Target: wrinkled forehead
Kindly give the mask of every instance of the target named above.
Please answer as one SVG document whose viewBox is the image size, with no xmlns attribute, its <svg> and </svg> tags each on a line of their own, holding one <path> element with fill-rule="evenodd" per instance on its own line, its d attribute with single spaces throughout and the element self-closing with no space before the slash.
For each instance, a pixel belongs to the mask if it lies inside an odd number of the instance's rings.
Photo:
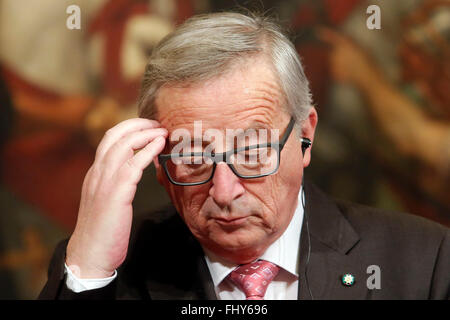
<svg viewBox="0 0 450 320">
<path fill-rule="evenodd" d="M 283 122 L 284 102 L 284 96 L 280 88 L 278 79 L 270 64 L 263 59 L 255 57 L 248 65 L 240 64 L 222 76 L 201 82 L 177 84 L 163 86 L 159 91 L 155 100 L 157 119 L 169 131 L 182 128 L 193 131 L 195 121 L 201 121 L 203 129 L 213 128 L 223 130 L 227 129 L 270 128 L 275 128 Z"/>
</svg>

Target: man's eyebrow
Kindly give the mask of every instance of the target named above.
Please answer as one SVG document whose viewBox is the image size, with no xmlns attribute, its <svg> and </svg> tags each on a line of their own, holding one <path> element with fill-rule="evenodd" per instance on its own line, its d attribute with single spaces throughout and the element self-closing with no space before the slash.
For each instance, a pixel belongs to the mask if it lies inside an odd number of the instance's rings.
<svg viewBox="0 0 450 320">
<path fill-rule="evenodd" d="M 235 135 L 235 137 L 239 137 L 245 135 L 249 133 L 249 131 L 253 131 L 258 135 L 260 134 L 260 130 L 266 130 L 268 136 L 271 136 L 272 130 L 276 130 L 269 125 L 271 124 L 267 124 L 259 121 L 253 121 L 246 129 L 240 130 Z"/>
<path fill-rule="evenodd" d="M 198 139 L 198 138 L 186 140 L 182 140 L 182 138 L 181 136 L 179 141 L 175 140 L 173 141 L 169 139 L 168 142 L 169 147 L 171 148 L 175 146 L 175 145 L 179 145 L 180 143 L 184 146 L 188 145 L 199 144 L 201 143 L 203 147 L 204 147 L 211 143 L 212 142 L 207 139 Z M 180 141 L 181 140 L 183 141 Z"/>
<path fill-rule="evenodd" d="M 260 121 L 252 121 L 250 125 L 245 130 L 253 129 L 255 130 L 264 129 L 269 130 L 274 129 L 268 124 L 264 123 Z"/>
<path fill-rule="evenodd" d="M 257 135 L 259 135 L 259 130 L 267 130 L 267 134 L 270 138 L 271 134 L 271 130 L 277 130 L 272 128 L 270 124 L 259 121 L 254 120 L 245 128 L 236 128 L 230 130 L 234 130 L 234 137 L 240 137 L 247 134 L 249 130 L 254 130 Z M 186 140 L 184 140 L 180 135 L 179 140 L 174 140 L 168 139 L 168 144 L 169 148 L 173 148 L 175 145 L 179 145 L 180 143 L 185 146 L 189 145 L 200 144 L 204 147 L 208 146 L 212 141 L 211 139 L 205 139 L 203 133 L 201 138 L 197 138 Z"/>
</svg>

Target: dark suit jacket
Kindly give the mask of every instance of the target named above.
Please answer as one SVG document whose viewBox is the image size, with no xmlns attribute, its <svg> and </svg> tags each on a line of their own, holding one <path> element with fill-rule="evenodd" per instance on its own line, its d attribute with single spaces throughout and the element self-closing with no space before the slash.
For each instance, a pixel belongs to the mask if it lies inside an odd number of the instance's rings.
<svg viewBox="0 0 450 320">
<path fill-rule="evenodd" d="M 307 268 L 307 278 L 305 278 L 305 268 L 308 252 L 308 234 L 304 220 L 300 240 L 299 270 L 300 270 L 298 299 L 312 299 L 308 287 L 314 299 L 448 299 L 450 286 L 450 232 L 448 228 L 412 215 L 390 212 L 330 199 L 312 184 L 305 184 L 306 207 L 311 243 L 310 259 Z M 47 299 L 216 299 L 212 281 L 201 247 L 172 207 L 164 212 L 152 215 L 151 219 L 145 219 L 134 228 L 126 262 L 118 269 L 118 277 L 106 287 L 75 294 L 65 286 L 64 264 L 66 241 L 59 244 L 51 261 L 47 283 L 38 298 Z M 369 276 L 366 269 L 371 265 L 379 266 L 381 273 L 381 289 L 369 289 L 366 284 Z M 348 288 L 341 283 L 341 276 L 347 273 L 354 275 L 356 282 Z"/>
</svg>

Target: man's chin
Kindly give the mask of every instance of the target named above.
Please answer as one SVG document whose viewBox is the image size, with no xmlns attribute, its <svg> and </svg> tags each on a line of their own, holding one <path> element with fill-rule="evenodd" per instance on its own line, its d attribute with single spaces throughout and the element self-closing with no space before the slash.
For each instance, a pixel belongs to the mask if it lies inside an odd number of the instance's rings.
<svg viewBox="0 0 450 320">
<path fill-rule="evenodd" d="M 243 235 L 239 234 L 223 233 L 225 234 L 214 235 L 210 234 L 211 237 L 206 245 L 208 249 L 212 251 L 216 254 L 229 260 L 238 263 L 244 263 L 252 261 L 264 253 L 266 249 L 263 239 L 261 237 L 251 236 L 248 233 Z"/>
</svg>

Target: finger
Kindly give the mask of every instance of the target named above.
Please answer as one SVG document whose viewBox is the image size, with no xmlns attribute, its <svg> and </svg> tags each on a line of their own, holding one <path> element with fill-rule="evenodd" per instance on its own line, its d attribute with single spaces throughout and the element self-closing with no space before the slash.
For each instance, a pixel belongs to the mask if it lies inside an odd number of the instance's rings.
<svg viewBox="0 0 450 320">
<path fill-rule="evenodd" d="M 104 156 L 108 151 L 112 145 L 124 136 L 132 132 L 148 129 L 161 127 L 158 121 L 141 118 L 133 118 L 121 122 L 106 132 L 97 149 L 96 156 L 96 161 L 101 161 Z"/>
<path fill-rule="evenodd" d="M 90 187 L 89 184 L 90 179 L 92 170 L 92 167 L 90 167 L 85 177 L 82 185 L 81 198 L 82 199 L 80 202 L 80 211 L 84 210 L 84 201 L 87 197 L 87 194 Z"/>
<path fill-rule="evenodd" d="M 125 162 L 134 156 L 134 152 L 135 150 L 143 148 L 151 142 L 156 138 L 162 136 L 164 141 L 168 134 L 167 130 L 163 128 L 158 128 L 154 129 L 150 129 L 134 132 L 131 133 L 123 137 L 112 146 L 105 155 L 101 164 L 105 167 L 104 171 L 111 175 L 115 173 Z"/>
<path fill-rule="evenodd" d="M 147 145 L 125 163 L 121 169 L 122 170 L 122 174 L 126 176 L 130 183 L 137 184 L 141 178 L 143 170 L 149 165 L 157 155 L 161 153 L 164 148 L 166 139 L 160 135 Z"/>
</svg>

